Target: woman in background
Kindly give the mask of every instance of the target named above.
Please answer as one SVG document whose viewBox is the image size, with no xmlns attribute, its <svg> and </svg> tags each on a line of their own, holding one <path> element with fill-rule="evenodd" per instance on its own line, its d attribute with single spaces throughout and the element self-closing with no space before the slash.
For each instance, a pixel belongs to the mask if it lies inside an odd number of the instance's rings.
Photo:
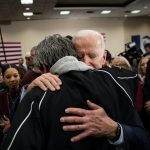
<svg viewBox="0 0 150 150">
<path fill-rule="evenodd" d="M 140 80 L 142 83 L 140 84 L 144 84 L 145 75 L 146 75 L 147 64 L 150 58 L 150 56 L 144 56 L 146 57 L 142 57 L 139 63 L 138 68 L 138 75 L 140 79 Z"/>
<path fill-rule="evenodd" d="M 17 66 L 8 64 L 5 64 L 2 71 L 3 77 L 3 79 L 6 86 L 6 88 L 0 91 L 0 130 L 2 134 L 6 133 L 10 126 L 10 120 L 11 120 L 18 105 L 20 97 L 20 75 Z"/>
<path fill-rule="evenodd" d="M 114 58 L 113 58 L 111 62 L 111 65 L 114 66 L 122 68 L 129 70 L 132 70 L 132 68 L 130 64 L 126 58 L 122 56 L 118 56 Z"/>
<path fill-rule="evenodd" d="M 150 56 L 145 56 L 143 57 L 142 57 L 139 63 L 138 67 L 138 71 L 139 81 L 137 93 L 135 107 L 136 107 L 136 111 L 137 110 L 146 129 L 150 132 L 150 126 L 149 128 L 150 123 L 149 118 L 149 114 L 147 110 L 146 111 L 147 106 L 146 108 L 147 104 L 146 106 L 147 103 L 146 102 L 150 99 L 147 99 L 145 95 L 146 95 L 146 92 L 148 92 L 146 86 L 148 84 L 145 84 L 146 71 L 148 68 L 147 69 L 147 64 L 150 59 Z M 144 94 L 143 92 L 144 90 Z"/>
<path fill-rule="evenodd" d="M 150 58 L 147 64 L 146 74 L 145 79 L 143 90 L 144 103 L 143 118 L 143 122 L 145 126 L 145 127 L 149 132 L 150 134 Z"/>
<path fill-rule="evenodd" d="M 141 115 L 141 112 L 143 108 L 143 102 L 144 104 L 143 99 L 143 94 L 142 90 L 144 85 L 145 75 L 146 75 L 147 63 L 150 58 L 150 56 L 144 56 L 146 57 L 142 57 L 138 65 L 138 74 L 139 80 L 137 94 L 136 101 L 135 106 L 136 104 L 136 108 L 140 115 Z"/>
</svg>

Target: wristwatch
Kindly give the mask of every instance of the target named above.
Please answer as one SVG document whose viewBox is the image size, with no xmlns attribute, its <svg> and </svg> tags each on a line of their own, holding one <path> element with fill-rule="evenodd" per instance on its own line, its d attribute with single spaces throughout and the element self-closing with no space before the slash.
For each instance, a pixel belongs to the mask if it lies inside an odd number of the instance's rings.
<svg viewBox="0 0 150 150">
<path fill-rule="evenodd" d="M 120 136 L 121 132 L 121 126 L 118 122 L 117 124 L 118 124 L 116 132 L 116 136 L 112 139 L 110 140 L 114 142 L 118 140 Z"/>
</svg>

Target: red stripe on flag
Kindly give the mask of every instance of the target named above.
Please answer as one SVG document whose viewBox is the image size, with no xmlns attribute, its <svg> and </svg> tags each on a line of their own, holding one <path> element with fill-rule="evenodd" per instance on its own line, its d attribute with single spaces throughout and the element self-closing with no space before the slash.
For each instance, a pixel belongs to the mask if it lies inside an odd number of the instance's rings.
<svg viewBox="0 0 150 150">
<path fill-rule="evenodd" d="M 18 56 L 23 56 L 20 54 L 17 54 L 13 55 L 6 55 L 7 57 Z M 0 56 L 0 57 L 4 57 L 5 56 Z"/>
<path fill-rule="evenodd" d="M 11 51 L 5 51 L 5 53 L 7 52 L 7 53 L 16 52 L 21 52 L 21 50 L 13 50 Z M 4 53 L 3 51 L 0 51 L 0 53 Z"/>
<path fill-rule="evenodd" d="M 21 44 L 21 42 L 3 42 L 3 44 Z M 2 44 L 1 41 L 0 44 Z"/>
<path fill-rule="evenodd" d="M 9 49 L 14 48 L 21 48 L 21 46 L 4 46 L 4 50 L 6 48 L 11 48 Z M 0 48 L 3 48 L 1 45 Z"/>
</svg>

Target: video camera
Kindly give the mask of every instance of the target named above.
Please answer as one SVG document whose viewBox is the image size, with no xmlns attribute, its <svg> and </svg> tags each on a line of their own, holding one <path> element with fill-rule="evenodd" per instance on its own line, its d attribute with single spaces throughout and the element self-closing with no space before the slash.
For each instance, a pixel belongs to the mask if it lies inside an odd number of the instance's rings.
<svg viewBox="0 0 150 150">
<path fill-rule="evenodd" d="M 125 51 L 119 54 L 119 56 L 123 56 L 124 57 L 128 60 L 132 67 L 135 63 L 138 64 L 141 58 L 143 53 L 141 49 L 137 48 L 136 43 L 134 42 L 129 42 L 131 43 L 126 43 L 125 46 Z"/>
</svg>

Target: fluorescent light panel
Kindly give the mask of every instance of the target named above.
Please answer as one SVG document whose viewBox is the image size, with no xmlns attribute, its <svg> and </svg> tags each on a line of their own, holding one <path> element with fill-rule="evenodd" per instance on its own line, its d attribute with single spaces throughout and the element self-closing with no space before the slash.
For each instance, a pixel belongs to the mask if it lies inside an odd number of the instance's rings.
<svg viewBox="0 0 150 150">
<path fill-rule="evenodd" d="M 33 16 L 33 12 L 23 12 L 23 15 L 26 16 Z"/>
<path fill-rule="evenodd" d="M 33 4 L 33 0 L 21 0 L 21 4 Z"/>
<path fill-rule="evenodd" d="M 135 10 L 131 11 L 132 14 L 136 14 L 141 12 L 141 10 Z"/>
<path fill-rule="evenodd" d="M 104 10 L 100 13 L 103 14 L 107 14 L 111 13 L 111 10 Z"/>
<path fill-rule="evenodd" d="M 60 11 L 60 15 L 66 15 L 70 14 L 70 11 Z"/>
</svg>

